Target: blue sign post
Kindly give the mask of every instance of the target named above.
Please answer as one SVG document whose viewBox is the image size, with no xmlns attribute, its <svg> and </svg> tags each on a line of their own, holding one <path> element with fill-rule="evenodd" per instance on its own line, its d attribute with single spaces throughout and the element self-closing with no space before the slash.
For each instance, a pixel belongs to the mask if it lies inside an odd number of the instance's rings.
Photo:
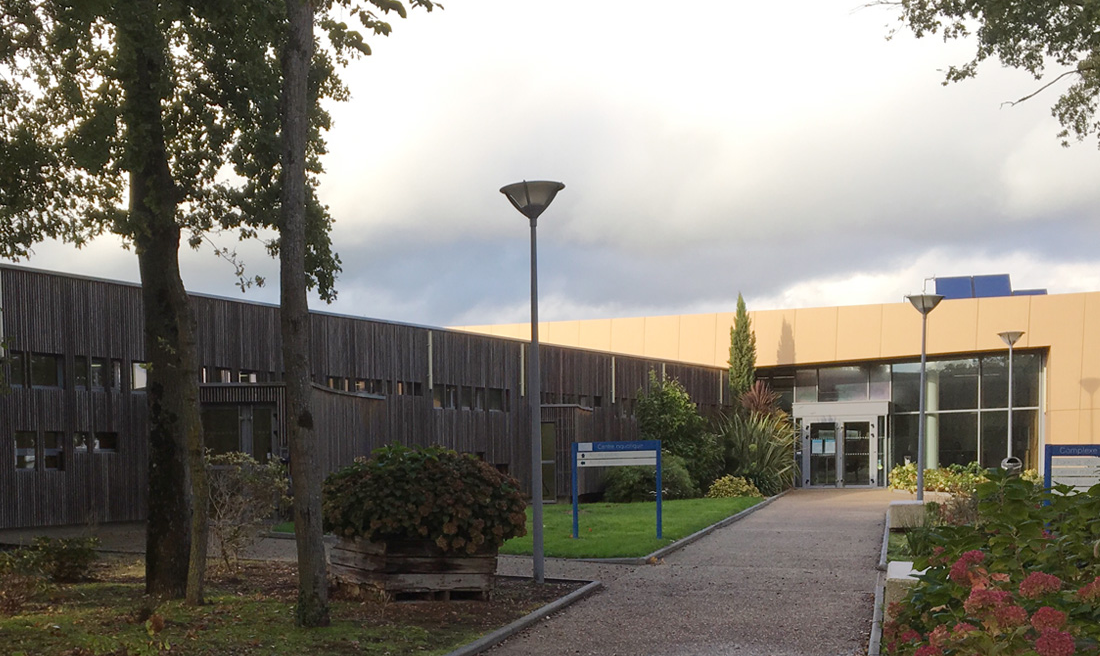
<svg viewBox="0 0 1100 656">
<path fill-rule="evenodd" d="M 572 465 L 573 539 L 579 538 L 579 499 L 578 470 L 583 467 L 636 466 L 656 466 L 656 534 L 658 539 L 662 539 L 662 473 L 660 440 L 626 441 L 572 443 Z"/>
<path fill-rule="evenodd" d="M 1084 490 L 1100 482 L 1100 445 L 1047 445 L 1045 448 L 1044 487 L 1048 489 L 1055 483 L 1071 485 L 1080 490 Z"/>
</svg>

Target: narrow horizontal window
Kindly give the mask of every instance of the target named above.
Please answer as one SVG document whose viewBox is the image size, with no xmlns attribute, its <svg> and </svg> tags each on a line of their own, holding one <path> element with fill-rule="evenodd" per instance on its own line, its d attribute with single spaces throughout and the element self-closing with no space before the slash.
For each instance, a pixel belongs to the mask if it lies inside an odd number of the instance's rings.
<svg viewBox="0 0 1100 656">
<path fill-rule="evenodd" d="M 101 452 L 115 452 L 118 448 L 118 436 L 117 432 L 95 432 L 94 450 Z"/>
</svg>

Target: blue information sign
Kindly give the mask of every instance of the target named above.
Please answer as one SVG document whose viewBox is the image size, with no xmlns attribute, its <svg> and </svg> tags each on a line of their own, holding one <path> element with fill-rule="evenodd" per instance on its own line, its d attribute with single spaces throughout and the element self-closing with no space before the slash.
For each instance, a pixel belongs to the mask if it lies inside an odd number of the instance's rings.
<svg viewBox="0 0 1100 656">
<path fill-rule="evenodd" d="M 645 440 L 641 441 L 617 441 L 572 443 L 573 539 L 579 538 L 579 499 L 578 470 L 583 467 L 634 466 L 656 466 L 656 534 L 658 539 L 662 539 L 662 483 L 661 444 L 660 440 Z"/>
</svg>

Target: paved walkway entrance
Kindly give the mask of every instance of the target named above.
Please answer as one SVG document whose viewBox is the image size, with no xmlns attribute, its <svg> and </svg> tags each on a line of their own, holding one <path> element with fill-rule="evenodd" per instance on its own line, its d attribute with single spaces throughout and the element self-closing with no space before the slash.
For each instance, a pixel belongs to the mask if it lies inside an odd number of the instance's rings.
<svg viewBox="0 0 1100 656">
<path fill-rule="evenodd" d="M 521 633 L 490 652 L 493 656 L 522 655 L 644 655 L 833 656 L 865 653 L 870 629 L 885 509 L 893 496 L 886 490 L 796 490 L 743 520 L 718 531 L 667 557 L 662 564 L 635 567 L 579 564 L 548 559 L 547 576 L 592 576 L 605 582 L 606 590 Z M 518 573 L 530 573 L 529 558 L 508 563 Z"/>
</svg>

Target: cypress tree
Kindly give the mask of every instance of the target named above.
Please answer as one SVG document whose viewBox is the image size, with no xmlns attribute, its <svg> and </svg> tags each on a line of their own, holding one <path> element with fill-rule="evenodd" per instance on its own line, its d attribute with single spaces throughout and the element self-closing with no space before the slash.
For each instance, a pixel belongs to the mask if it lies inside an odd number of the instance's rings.
<svg viewBox="0 0 1100 656">
<path fill-rule="evenodd" d="M 742 295 L 739 292 L 734 324 L 731 328 L 731 340 L 729 366 L 729 385 L 731 401 L 735 400 L 751 388 L 755 380 L 756 340 Z"/>
</svg>

